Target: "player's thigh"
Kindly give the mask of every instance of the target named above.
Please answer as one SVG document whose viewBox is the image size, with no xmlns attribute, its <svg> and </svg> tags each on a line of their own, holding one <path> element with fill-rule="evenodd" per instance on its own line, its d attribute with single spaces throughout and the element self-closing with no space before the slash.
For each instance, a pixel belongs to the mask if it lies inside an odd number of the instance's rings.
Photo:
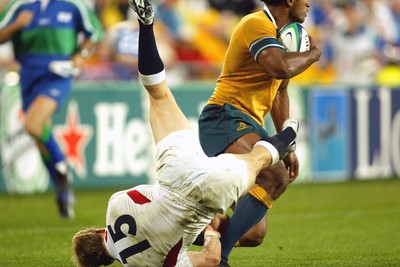
<svg viewBox="0 0 400 267">
<path fill-rule="evenodd" d="M 234 153 L 238 154 L 245 153 L 252 151 L 254 144 L 262 138 L 257 134 L 258 133 L 252 132 L 242 136 L 237 139 L 230 145 L 229 145 L 225 151 L 227 153 Z"/>
<path fill-rule="evenodd" d="M 25 114 L 25 127 L 29 133 L 37 137 L 41 135 L 45 124 L 50 123 L 53 115 L 57 108 L 57 102 L 53 99 L 45 95 L 40 95 L 35 98 L 29 107 Z"/>
</svg>

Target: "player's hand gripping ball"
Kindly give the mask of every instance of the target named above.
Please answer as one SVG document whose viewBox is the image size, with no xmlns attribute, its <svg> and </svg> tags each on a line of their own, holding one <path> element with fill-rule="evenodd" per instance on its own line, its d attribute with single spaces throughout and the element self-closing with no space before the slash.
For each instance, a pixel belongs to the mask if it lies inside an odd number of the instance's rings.
<svg viewBox="0 0 400 267">
<path fill-rule="evenodd" d="M 288 52 L 302 52 L 310 50 L 310 40 L 308 34 L 304 28 L 300 23 L 294 22 L 288 24 L 281 28 L 281 29 L 278 34 L 278 39 L 284 46 Z"/>
</svg>

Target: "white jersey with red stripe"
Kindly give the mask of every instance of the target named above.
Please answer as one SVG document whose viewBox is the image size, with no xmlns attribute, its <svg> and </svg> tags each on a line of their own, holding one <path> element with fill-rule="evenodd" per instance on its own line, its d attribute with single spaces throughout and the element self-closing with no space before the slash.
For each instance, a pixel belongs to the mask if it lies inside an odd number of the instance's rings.
<svg viewBox="0 0 400 267">
<path fill-rule="evenodd" d="M 157 144 L 158 154 L 157 183 L 153 185 L 141 185 L 128 190 L 117 192 L 110 199 L 106 216 L 107 232 L 105 239 L 107 248 L 111 256 L 119 261 L 125 266 L 147 266 L 151 267 L 160 266 L 175 266 L 179 263 L 187 262 L 186 251 L 195 239 L 211 220 L 216 212 L 224 212 L 234 203 L 247 187 L 247 168 L 245 162 L 237 159 L 234 155 L 225 154 L 212 158 L 207 157 L 202 150 L 195 135 L 192 131 L 185 130 L 172 133 Z"/>
</svg>

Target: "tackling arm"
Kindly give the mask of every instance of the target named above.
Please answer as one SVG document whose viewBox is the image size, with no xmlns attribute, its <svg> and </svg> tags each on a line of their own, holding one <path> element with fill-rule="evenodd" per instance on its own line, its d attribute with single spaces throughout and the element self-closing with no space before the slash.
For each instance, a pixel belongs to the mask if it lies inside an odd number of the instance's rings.
<svg viewBox="0 0 400 267">
<path fill-rule="evenodd" d="M 188 257 L 192 263 L 193 267 L 205 267 L 216 266 L 220 263 L 221 257 L 221 244 L 219 239 L 221 235 L 216 231 L 208 224 L 204 233 L 204 244 L 202 250 L 199 252 L 188 252 Z"/>
</svg>

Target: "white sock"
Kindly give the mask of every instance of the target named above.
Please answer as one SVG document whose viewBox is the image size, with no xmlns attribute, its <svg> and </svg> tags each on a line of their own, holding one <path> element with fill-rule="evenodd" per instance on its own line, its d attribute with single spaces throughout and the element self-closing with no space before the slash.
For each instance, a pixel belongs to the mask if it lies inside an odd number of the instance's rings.
<svg viewBox="0 0 400 267">
<path fill-rule="evenodd" d="M 149 86 L 158 84 L 162 82 L 166 79 L 165 69 L 160 72 L 155 74 L 148 75 L 144 75 L 139 72 L 139 78 L 143 85 L 147 85 Z"/>
<path fill-rule="evenodd" d="M 261 141 L 256 142 L 254 146 L 262 146 L 268 150 L 271 154 L 272 158 L 271 166 L 279 161 L 279 154 L 277 149 L 270 143 L 263 140 L 259 140 Z"/>
</svg>

